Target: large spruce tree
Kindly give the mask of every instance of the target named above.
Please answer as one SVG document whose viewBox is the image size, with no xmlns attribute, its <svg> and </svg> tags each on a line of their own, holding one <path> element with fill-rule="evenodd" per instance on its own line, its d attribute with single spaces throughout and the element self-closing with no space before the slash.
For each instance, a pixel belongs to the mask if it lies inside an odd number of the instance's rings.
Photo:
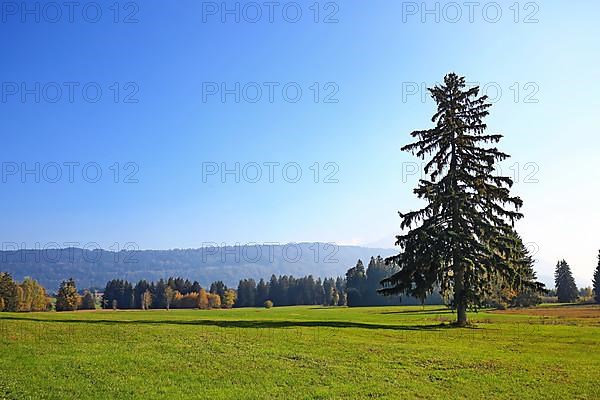
<svg viewBox="0 0 600 400">
<path fill-rule="evenodd" d="M 479 87 L 467 88 L 464 78 L 452 73 L 444 77 L 444 84 L 428 89 L 437 104 L 437 110 L 432 119 L 436 126 L 426 130 L 416 131 L 411 134 L 417 141 L 402 148 L 423 159 L 431 156 L 425 167 L 428 179 L 421 179 L 414 193 L 427 203 L 424 208 L 401 215 L 401 229 L 409 231 L 395 237 L 402 252 L 386 261 L 396 263 L 400 268 L 399 272 L 384 280 L 382 292 L 388 294 L 404 294 L 423 299 L 438 285 L 443 293 L 453 292 L 453 303 L 457 310 L 457 324 L 462 327 L 468 323 L 467 310 L 469 306 L 478 307 L 498 276 L 507 280 L 515 275 L 514 266 L 507 260 L 515 241 L 511 237 L 514 221 L 522 217 L 518 211 L 522 204 L 520 198 L 511 196 L 509 188 L 514 184 L 510 178 L 498 176 L 495 169 L 496 163 L 510 157 L 492 146 L 503 137 L 497 134 L 485 134 L 486 125 L 483 121 L 488 114 L 487 96 L 479 96 Z"/>
<path fill-rule="evenodd" d="M 578 294 L 578 290 L 569 265 L 565 260 L 562 260 L 557 263 L 555 273 L 555 286 L 559 302 L 564 303 L 571 303 L 577 300 Z"/>
<path fill-rule="evenodd" d="M 598 263 L 593 279 L 593 288 L 595 295 L 595 299 L 596 303 L 600 303 L 600 252 L 599 250 L 598 259 Z"/>
</svg>

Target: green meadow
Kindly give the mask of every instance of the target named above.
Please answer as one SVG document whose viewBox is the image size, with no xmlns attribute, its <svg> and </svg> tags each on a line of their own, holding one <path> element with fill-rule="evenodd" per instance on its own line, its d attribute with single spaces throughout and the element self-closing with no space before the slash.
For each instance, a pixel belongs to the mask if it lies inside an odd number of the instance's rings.
<svg viewBox="0 0 600 400">
<path fill-rule="evenodd" d="M 269 309 L 56 312 L 0 315 L 0 399 L 131 399 L 135 398 L 272 399 L 355 399 L 359 398 L 422 399 L 432 398 L 465 399 L 499 398 L 504 399 L 600 399 L 600 306 L 576 306 L 556 305 L 516 311 L 482 311 L 468 315 L 475 326 L 467 328 L 449 327 L 456 315 L 443 307 L 373 307 L 359 308 L 285 307 Z"/>
</svg>

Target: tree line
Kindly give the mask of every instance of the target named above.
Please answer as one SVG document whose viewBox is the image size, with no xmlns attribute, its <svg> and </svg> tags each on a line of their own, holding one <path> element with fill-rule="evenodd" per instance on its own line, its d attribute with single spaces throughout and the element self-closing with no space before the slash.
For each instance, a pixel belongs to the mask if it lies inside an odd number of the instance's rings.
<svg viewBox="0 0 600 400">
<path fill-rule="evenodd" d="M 68 247 L 59 249 L 12 249 L 0 250 L 0 271 L 10 272 L 15 279 L 21 280 L 28 276 L 34 278 L 49 291 L 55 292 L 64 279 L 71 277 L 79 284 L 83 282 L 101 292 L 106 282 L 115 278 L 123 278 L 135 283 L 142 279 L 154 281 L 171 276 L 180 276 L 201 281 L 206 285 L 214 281 L 222 280 L 232 286 L 241 278 L 252 277 L 258 282 L 260 278 L 269 279 L 273 265 L 277 266 L 277 274 L 300 276 L 311 274 L 315 276 L 336 276 L 342 273 L 340 267 L 353 265 L 359 257 L 365 261 L 369 259 L 373 250 L 367 248 L 352 246 L 334 246 L 324 243 L 314 242 L 308 243 L 249 245 L 219 246 L 207 244 L 201 248 L 191 249 L 149 250 L 142 251 L 121 249 L 116 251 Z M 322 262 L 326 256 L 332 255 L 335 250 L 335 259 L 332 264 Z M 297 254 L 299 259 L 287 257 Z M 334 267 L 336 272 L 327 272 Z M 385 256 L 392 254 L 385 252 Z"/>
<path fill-rule="evenodd" d="M 261 278 L 257 285 L 254 279 L 244 279 L 239 282 L 237 290 L 238 300 L 235 307 L 255 307 L 264 305 L 265 302 L 270 300 L 276 306 L 309 305 L 341 306 L 346 305 L 345 281 L 342 277 L 334 278 L 316 279 L 311 275 L 301 278 L 285 275 L 277 277 L 273 274 L 268 282 Z"/>
<path fill-rule="evenodd" d="M 182 308 L 215 309 L 219 308 L 306 305 L 345 306 L 353 307 L 427 303 L 452 305 L 451 292 L 444 296 L 443 290 L 420 299 L 402 299 L 398 296 L 386 296 L 380 283 L 399 271 L 398 266 L 378 256 L 372 257 L 366 269 L 360 258 L 355 266 L 348 269 L 345 277 L 316 279 L 311 275 L 301 278 L 285 275 L 277 277 L 273 274 L 268 282 L 261 278 L 257 284 L 253 279 L 240 279 L 237 289 L 229 288 L 221 281 L 214 281 L 206 291 L 197 281 L 191 282 L 180 277 L 152 282 L 141 280 L 135 285 L 125 280 L 115 279 L 108 282 L 101 297 L 88 290 L 78 293 L 74 279 L 69 279 L 61 282 L 54 306 L 51 298 L 40 284 L 31 278 L 26 278 L 20 283 L 12 279 L 11 274 L 0 272 L 0 311 L 16 312 L 49 311 L 53 308 L 59 311 L 92 310 L 99 306 L 106 309 L 161 309 Z M 520 272 L 509 285 L 499 279 L 481 303 L 488 307 L 519 307 L 539 304 L 544 288 L 537 283 L 531 256 L 521 241 L 520 256 L 516 258 L 520 264 Z M 593 288 L 578 289 L 568 263 L 564 260 L 558 261 L 555 271 L 555 289 L 547 291 L 550 296 L 555 296 L 558 302 L 570 303 L 580 298 L 592 298 L 600 304 L 600 250 L 593 278 Z"/>
<path fill-rule="evenodd" d="M 231 308 L 235 303 L 237 296 L 236 291 L 227 287 L 222 281 L 213 282 L 207 292 L 197 281 L 191 282 L 187 279 L 170 277 L 166 280 L 161 279 L 156 282 L 149 282 L 145 280 L 141 280 L 135 285 L 125 280 L 115 279 L 108 282 L 104 291 L 102 299 L 102 307 L 106 309 L 166 309 L 197 308 L 201 309 L 220 308 Z"/>
</svg>

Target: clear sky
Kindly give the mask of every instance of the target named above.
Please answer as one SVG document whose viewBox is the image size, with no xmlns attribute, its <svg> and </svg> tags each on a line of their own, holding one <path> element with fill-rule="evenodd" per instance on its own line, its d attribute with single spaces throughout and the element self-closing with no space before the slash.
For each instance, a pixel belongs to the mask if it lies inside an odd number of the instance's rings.
<svg viewBox="0 0 600 400">
<path fill-rule="evenodd" d="M 489 129 L 506 135 L 499 147 L 513 156 L 502 171 L 516 178 L 515 192 L 523 198 L 525 218 L 517 227 L 536 253 L 537 269 L 547 282 L 559 257 L 572 265 L 579 286 L 589 285 L 600 245 L 598 234 L 600 183 L 598 119 L 600 10 L 598 1 L 481 2 L 471 8 L 463 3 L 379 1 L 265 2 L 218 2 L 148 0 L 116 3 L 112 0 L 65 6 L 63 2 L 2 2 L 0 21 L 0 116 L 2 177 L 0 241 L 32 247 L 54 243 L 97 243 L 104 247 L 134 243 L 141 249 L 189 248 L 208 243 L 290 242 L 313 241 L 391 247 L 400 221 L 396 211 L 419 207 L 412 193 L 418 177 L 411 173 L 415 159 L 399 150 L 412 130 L 429 128 L 435 104 L 422 98 L 423 90 L 453 71 L 483 85 L 494 100 Z M 235 171 L 238 162 L 240 172 L 220 176 L 223 168 Z"/>
</svg>

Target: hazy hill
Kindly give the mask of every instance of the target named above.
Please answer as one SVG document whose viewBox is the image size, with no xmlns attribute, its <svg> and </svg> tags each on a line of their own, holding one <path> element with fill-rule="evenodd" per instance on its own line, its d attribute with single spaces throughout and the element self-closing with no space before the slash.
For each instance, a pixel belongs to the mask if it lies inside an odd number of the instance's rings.
<svg viewBox="0 0 600 400">
<path fill-rule="evenodd" d="M 321 243 L 299 243 L 301 244 L 246 246 L 211 247 L 195 249 L 126 251 L 114 252 L 103 250 L 85 250 L 78 248 L 39 250 L 0 251 L 0 271 L 10 272 L 15 279 L 21 280 L 28 276 L 37 280 L 50 291 L 55 291 L 61 280 L 73 277 L 80 288 L 89 287 L 103 287 L 109 279 L 118 278 L 136 282 L 141 279 L 154 280 L 171 276 L 177 276 L 199 281 L 204 287 L 216 280 L 222 280 L 228 285 L 236 286 L 240 278 L 268 279 L 272 274 L 302 276 L 311 274 L 317 277 L 332 277 L 344 275 L 347 269 L 355 265 L 359 258 L 367 265 L 370 257 L 380 255 L 384 257 L 394 254 L 396 250 L 388 249 L 367 248 L 355 246 L 337 246 Z"/>
</svg>

